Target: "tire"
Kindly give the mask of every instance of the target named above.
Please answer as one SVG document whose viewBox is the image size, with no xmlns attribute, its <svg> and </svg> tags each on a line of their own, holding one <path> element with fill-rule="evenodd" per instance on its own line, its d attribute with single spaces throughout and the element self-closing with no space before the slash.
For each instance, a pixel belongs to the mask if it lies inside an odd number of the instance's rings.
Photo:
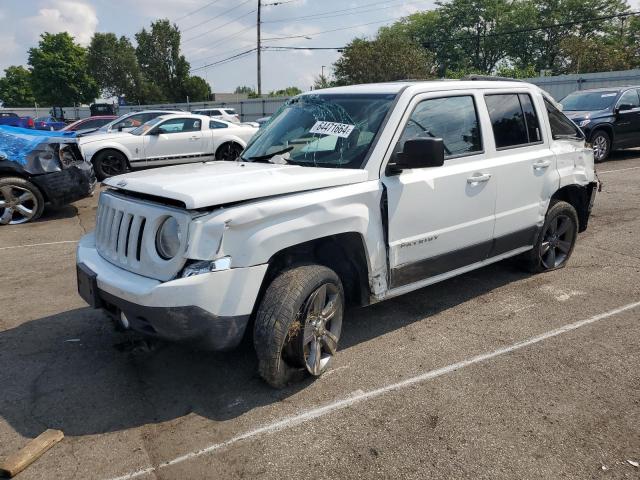
<svg viewBox="0 0 640 480">
<path fill-rule="evenodd" d="M 44 209 L 44 199 L 40 190 L 30 182 L 20 177 L 6 177 L 0 179 L 0 225 L 4 225 L 8 224 L 12 225 L 26 223 L 35 220 L 40 217 Z"/>
<path fill-rule="evenodd" d="M 281 388 L 294 381 L 302 380 L 307 375 L 318 377 L 327 370 L 337 349 L 341 331 L 345 300 L 341 281 L 334 271 L 326 267 L 318 265 L 305 265 L 292 268 L 281 273 L 273 280 L 266 290 L 258 310 L 254 327 L 254 346 L 259 362 L 259 373 L 267 383 L 276 388 Z"/>
<path fill-rule="evenodd" d="M 610 136 L 606 131 L 602 130 L 598 130 L 592 135 L 591 143 L 593 147 L 594 155 L 594 161 L 597 163 L 604 161 L 609 156 L 611 149 L 611 140 Z"/>
<path fill-rule="evenodd" d="M 97 179 L 101 181 L 112 176 L 123 174 L 129 171 L 129 167 L 128 160 L 124 154 L 115 150 L 104 150 L 96 154 L 92 161 Z"/>
<path fill-rule="evenodd" d="M 577 213 L 573 206 L 566 202 L 552 200 L 543 225 L 534 248 L 525 254 L 525 266 L 531 273 L 538 273 L 563 268 L 567 263 L 573 251 L 578 233 L 579 221 Z"/>
<path fill-rule="evenodd" d="M 239 144 L 232 142 L 228 142 L 221 145 L 217 150 L 215 154 L 216 160 L 235 161 L 239 157 L 243 150 L 243 149 Z"/>
</svg>

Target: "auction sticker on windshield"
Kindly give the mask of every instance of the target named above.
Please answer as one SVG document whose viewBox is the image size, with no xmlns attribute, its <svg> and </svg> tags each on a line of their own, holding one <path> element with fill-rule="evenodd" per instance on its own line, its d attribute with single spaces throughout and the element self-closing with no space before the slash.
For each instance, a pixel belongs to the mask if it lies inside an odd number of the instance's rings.
<svg viewBox="0 0 640 480">
<path fill-rule="evenodd" d="M 331 135 L 346 138 L 349 136 L 355 127 L 354 125 L 323 121 L 317 121 L 310 130 L 309 132 L 313 133 Z"/>
</svg>

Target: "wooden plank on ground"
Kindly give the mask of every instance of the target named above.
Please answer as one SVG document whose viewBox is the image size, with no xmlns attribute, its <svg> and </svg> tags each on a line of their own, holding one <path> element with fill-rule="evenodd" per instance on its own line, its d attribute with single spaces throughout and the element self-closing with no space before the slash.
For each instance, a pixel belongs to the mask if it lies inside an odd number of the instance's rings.
<svg viewBox="0 0 640 480">
<path fill-rule="evenodd" d="M 27 445 L 17 452 L 8 457 L 0 466 L 0 473 L 10 478 L 13 477 L 26 468 L 48 450 L 64 438 L 63 432 L 59 430 L 48 429 L 37 437 L 31 440 Z"/>
</svg>

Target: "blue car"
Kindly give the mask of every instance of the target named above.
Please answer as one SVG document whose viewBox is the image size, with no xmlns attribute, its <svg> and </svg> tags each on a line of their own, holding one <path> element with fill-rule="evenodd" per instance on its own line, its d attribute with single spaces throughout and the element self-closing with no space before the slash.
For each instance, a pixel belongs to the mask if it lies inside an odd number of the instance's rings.
<svg viewBox="0 0 640 480">
<path fill-rule="evenodd" d="M 62 129 L 66 124 L 65 122 L 59 121 L 54 118 L 50 116 L 42 116 L 44 117 L 39 117 L 34 120 L 34 128 L 40 130 L 48 130 L 53 131 Z"/>
<path fill-rule="evenodd" d="M 92 194 L 97 183 L 91 164 L 84 160 L 78 146 L 75 132 L 45 132 L 29 129 L 0 125 L 0 226 L 20 224 L 36 220 L 42 214 L 45 203 L 55 206 L 61 206 L 79 200 Z"/>
</svg>

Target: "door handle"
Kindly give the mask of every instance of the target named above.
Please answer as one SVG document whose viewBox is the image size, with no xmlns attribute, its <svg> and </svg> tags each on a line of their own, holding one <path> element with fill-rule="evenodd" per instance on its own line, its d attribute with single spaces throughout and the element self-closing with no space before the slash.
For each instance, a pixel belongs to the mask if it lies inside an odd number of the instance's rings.
<svg viewBox="0 0 640 480">
<path fill-rule="evenodd" d="M 547 168 L 551 165 L 551 161 L 549 160 L 541 160 L 539 161 L 538 161 L 533 164 L 533 168 L 537 170 L 539 169 L 543 169 Z"/>
<path fill-rule="evenodd" d="M 199 137 L 195 136 L 191 136 L 190 139 L 191 140 L 198 140 Z"/>
<path fill-rule="evenodd" d="M 492 174 L 488 173 L 481 173 L 479 174 L 475 174 L 470 177 L 467 178 L 467 183 L 472 185 L 480 183 L 488 182 L 492 176 Z"/>
</svg>

